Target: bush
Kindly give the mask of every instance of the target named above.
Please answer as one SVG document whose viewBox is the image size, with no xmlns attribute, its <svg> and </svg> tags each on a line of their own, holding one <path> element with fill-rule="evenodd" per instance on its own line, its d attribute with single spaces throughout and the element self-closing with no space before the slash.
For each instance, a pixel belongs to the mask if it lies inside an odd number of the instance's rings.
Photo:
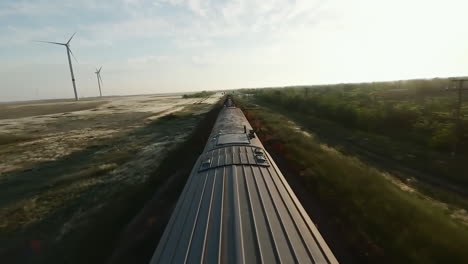
<svg viewBox="0 0 468 264">
<path fill-rule="evenodd" d="M 456 130 L 455 125 L 451 124 L 442 124 L 438 123 L 435 127 L 434 131 L 429 143 L 431 147 L 441 150 L 443 150 L 450 151 L 456 139 Z"/>
<path fill-rule="evenodd" d="M 214 94 L 214 92 L 202 91 L 203 92 L 199 92 L 191 94 L 185 94 L 181 97 L 185 99 L 190 98 L 203 98 L 208 97 Z"/>
<path fill-rule="evenodd" d="M 290 126 L 287 118 L 264 108 L 256 108 L 247 112 L 250 123 L 254 125 L 262 125 L 261 129 L 255 126 L 260 138 L 267 137 L 274 137 L 281 141 L 284 157 L 296 170 L 310 172 L 302 174 L 307 187 L 311 193 L 317 193 L 325 207 L 333 208 L 335 219 L 329 219 L 346 227 L 347 233 L 343 234 L 343 238 L 350 244 L 358 242 L 364 247 L 367 242 L 383 255 L 378 262 L 391 263 L 468 263 L 468 229 L 451 218 L 447 209 L 416 193 L 405 191 L 385 177 L 382 173 L 354 158 L 346 156 L 335 150 L 322 145 L 317 142 L 313 138 L 307 137 Z M 237 99 L 238 106 L 243 104 Z"/>
<path fill-rule="evenodd" d="M 377 83 L 348 84 L 292 87 L 255 90 L 248 90 L 259 100 L 295 111 L 338 123 L 345 127 L 361 130 L 367 132 L 374 133 L 404 141 L 409 141 L 430 149 L 442 152 L 448 151 L 456 136 L 452 130 L 453 119 L 451 120 L 454 97 L 444 90 L 449 84 L 449 79 L 434 79 L 432 80 L 417 80 Z M 459 152 L 467 152 L 468 142 L 461 142 Z"/>
</svg>

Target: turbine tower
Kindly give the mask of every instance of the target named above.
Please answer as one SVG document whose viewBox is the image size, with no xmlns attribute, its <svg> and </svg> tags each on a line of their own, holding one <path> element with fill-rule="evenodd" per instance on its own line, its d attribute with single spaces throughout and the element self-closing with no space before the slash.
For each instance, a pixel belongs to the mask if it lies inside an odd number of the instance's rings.
<svg viewBox="0 0 468 264">
<path fill-rule="evenodd" d="M 74 74 L 71 60 L 70 55 L 71 54 L 74 58 L 77 61 L 70 48 L 70 43 L 76 33 L 77 32 L 75 32 L 66 43 L 62 43 L 45 41 L 35 41 L 38 42 L 47 43 L 65 46 L 66 47 L 69 65 L 71 76 L 74 91 L 75 99 L 77 102 L 78 100 L 78 96 L 76 87 Z"/>
<path fill-rule="evenodd" d="M 99 69 L 99 71 L 97 68 L 95 73 L 97 77 L 98 84 L 100 95 L 101 98 L 102 96 L 101 88 L 102 80 L 100 73 L 102 68 L 102 65 Z"/>
</svg>

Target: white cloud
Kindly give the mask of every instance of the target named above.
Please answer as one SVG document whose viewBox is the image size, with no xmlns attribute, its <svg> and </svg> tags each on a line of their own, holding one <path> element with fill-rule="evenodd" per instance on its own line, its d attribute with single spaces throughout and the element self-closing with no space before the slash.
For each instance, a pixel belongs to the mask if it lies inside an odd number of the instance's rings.
<svg viewBox="0 0 468 264">
<path fill-rule="evenodd" d="M 113 82 L 121 91 L 136 78 L 143 87 L 152 87 L 160 84 L 169 87 L 173 80 L 175 88 L 187 90 L 197 87 L 212 88 L 243 86 L 257 86 L 352 81 L 370 81 L 374 80 L 455 75 L 465 75 L 468 68 L 468 31 L 464 14 L 468 8 L 468 2 L 460 0 L 411 0 L 376 1 L 372 0 L 219 0 L 99 0 L 72 1 L 23 0 L 14 5 L 0 5 L 0 19 L 9 22 L 0 27 L 1 62 L 24 61 L 32 57 L 20 53 L 31 48 L 26 48 L 5 60 L 6 50 L 14 49 L 34 39 L 57 41 L 65 40 L 76 29 L 78 33 L 72 45 L 80 60 L 106 65 L 107 75 L 113 72 L 126 82 Z M 79 20 L 78 24 L 10 24 L 7 16 L 28 16 L 29 20 L 45 21 L 44 14 L 53 22 L 57 10 L 66 15 L 72 12 L 94 19 Z M 37 61 L 51 55 L 55 50 L 40 49 L 35 56 Z M 58 51 L 56 64 L 66 59 Z"/>
<path fill-rule="evenodd" d="M 51 5 L 48 4 L 43 1 L 31 2 L 33 1 L 12 1 L 9 3 L 4 3 L 4 6 L 0 10 L 0 16 L 23 15 L 34 15 L 41 14 L 45 15 L 58 12 L 58 10 Z"/>
<path fill-rule="evenodd" d="M 156 2 L 168 4 L 174 6 L 184 7 L 190 10 L 195 14 L 202 17 L 206 16 L 208 11 L 206 10 L 210 7 L 210 3 L 209 1 L 197 0 L 160 0 Z"/>
<path fill-rule="evenodd" d="M 26 15 L 35 16 L 46 16 L 63 14 L 71 10 L 84 9 L 92 10 L 93 9 L 106 9 L 118 6 L 122 3 L 127 3 L 131 1 L 139 1 L 137 0 L 121 0 L 117 2 L 112 0 L 81 0 L 77 1 L 73 0 L 11 0 L 10 2 L 2 3 L 3 6 L 0 5 L 0 16 Z"/>
<path fill-rule="evenodd" d="M 128 63 L 133 65 L 152 64 L 157 64 L 166 63 L 170 61 L 170 57 L 168 56 L 164 56 L 146 55 L 148 56 L 144 56 L 132 57 L 128 58 L 127 61 Z"/>
<path fill-rule="evenodd" d="M 0 46 L 8 46 L 21 44 L 30 43 L 35 40 L 46 40 L 55 41 L 51 38 L 61 33 L 57 28 L 48 26 L 43 28 L 39 31 L 40 30 L 30 28 L 20 27 L 9 25 L 0 30 Z"/>
<path fill-rule="evenodd" d="M 178 47 L 182 49 L 193 48 L 209 48 L 214 46 L 215 45 L 214 41 L 211 40 L 207 38 L 200 38 L 193 36 L 192 37 L 182 38 L 177 38 L 173 41 L 177 46 Z"/>
</svg>

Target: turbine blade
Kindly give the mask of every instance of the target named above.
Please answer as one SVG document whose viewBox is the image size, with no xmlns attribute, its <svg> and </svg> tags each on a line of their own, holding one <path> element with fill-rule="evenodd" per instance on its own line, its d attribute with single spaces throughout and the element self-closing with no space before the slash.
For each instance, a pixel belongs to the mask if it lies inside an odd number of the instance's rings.
<svg viewBox="0 0 468 264">
<path fill-rule="evenodd" d="M 62 45 L 66 46 L 66 44 L 62 43 L 54 42 L 44 41 L 40 41 L 34 40 L 34 42 L 48 43 L 51 44 Z"/>
<path fill-rule="evenodd" d="M 102 85 L 103 85 L 103 82 L 101 77 L 99 73 L 98 75 L 99 79 Z"/>
<path fill-rule="evenodd" d="M 102 66 L 101 66 L 98 71 L 100 74 L 100 72 L 102 68 Z"/>
<path fill-rule="evenodd" d="M 72 51 L 67 44 L 67 47 L 70 53 L 77 63 L 79 63 L 74 55 Z"/>
<path fill-rule="evenodd" d="M 76 33 L 76 31 L 70 38 L 66 44 L 69 44 L 70 42 L 73 38 Z"/>
</svg>

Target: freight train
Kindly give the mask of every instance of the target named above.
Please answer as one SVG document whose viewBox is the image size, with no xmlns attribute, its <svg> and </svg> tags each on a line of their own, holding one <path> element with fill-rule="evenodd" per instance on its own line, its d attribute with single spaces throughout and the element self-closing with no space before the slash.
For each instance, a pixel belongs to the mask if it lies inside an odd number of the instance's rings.
<svg viewBox="0 0 468 264">
<path fill-rule="evenodd" d="M 235 107 L 231 98 L 227 97 L 202 154 L 197 160 L 149 264 L 164 263 L 333 263 L 338 263 L 334 255 L 290 187 L 272 158 L 265 149 L 241 110 Z"/>
</svg>

